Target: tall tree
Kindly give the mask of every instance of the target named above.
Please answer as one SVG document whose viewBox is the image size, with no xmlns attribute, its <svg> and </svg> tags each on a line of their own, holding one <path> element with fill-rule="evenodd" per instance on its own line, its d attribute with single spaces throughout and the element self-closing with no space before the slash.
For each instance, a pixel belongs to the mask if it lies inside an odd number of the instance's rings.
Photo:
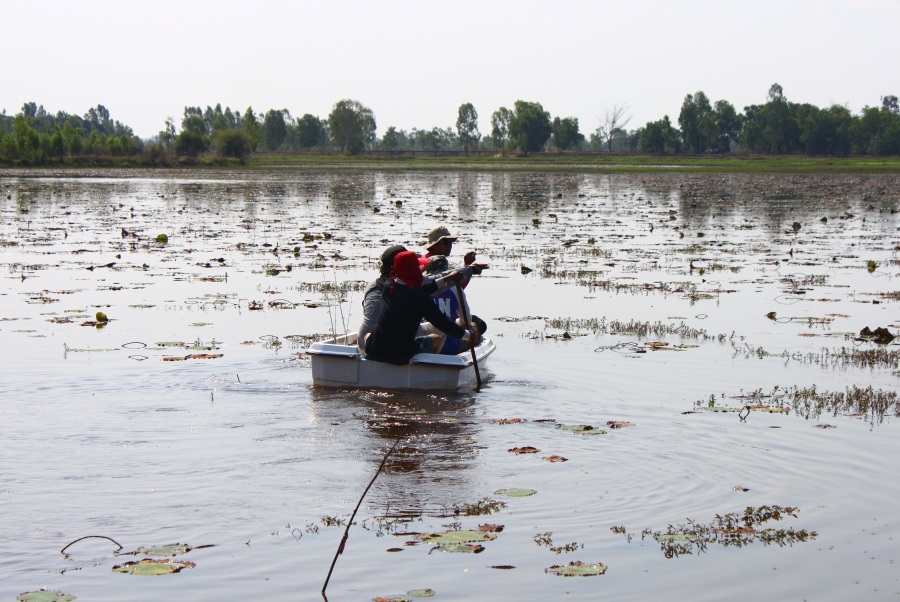
<svg viewBox="0 0 900 602">
<path fill-rule="evenodd" d="M 472 143 L 477 143 L 480 138 L 480 134 L 477 123 L 478 115 L 472 103 L 465 103 L 459 107 L 456 125 L 459 140 L 463 147 L 467 156 Z"/>
<path fill-rule="evenodd" d="M 259 146 L 261 135 L 261 127 L 258 119 L 252 108 L 253 107 L 248 107 L 245 111 L 241 120 L 242 128 L 247 131 L 252 151 L 255 151 Z"/>
<path fill-rule="evenodd" d="M 517 100 L 514 106 L 514 110 L 509 123 L 509 136 L 512 145 L 526 155 L 530 152 L 540 151 L 544 146 L 550 137 L 552 128 L 550 114 L 544 110 L 540 103 Z"/>
<path fill-rule="evenodd" d="M 491 115 L 491 120 L 492 128 L 491 137 L 496 150 L 501 150 L 505 155 L 506 145 L 509 139 L 509 123 L 513 113 L 505 107 L 501 107 Z"/>
<path fill-rule="evenodd" d="M 648 122 L 641 131 L 640 142 L 641 150 L 646 152 L 663 153 L 671 152 L 678 153 L 681 149 L 681 142 L 680 133 L 672 125 L 667 114 L 663 119 L 653 122 Z"/>
<path fill-rule="evenodd" d="M 307 113 L 300 118 L 297 123 L 297 136 L 300 147 L 308 149 L 314 147 L 324 145 L 326 137 L 325 124 L 317 117 Z"/>
<path fill-rule="evenodd" d="M 401 144 L 402 132 L 398 131 L 394 126 L 389 126 L 381 140 L 381 147 L 386 150 L 395 150 L 399 148 Z"/>
<path fill-rule="evenodd" d="M 723 100 L 718 100 L 714 106 L 715 130 L 718 136 L 716 147 L 719 152 L 726 152 L 730 151 L 732 141 L 737 141 L 740 136 L 742 128 L 742 116 L 737 113 L 735 107 L 727 101 Z"/>
<path fill-rule="evenodd" d="M 287 136 L 287 124 L 285 116 L 287 110 L 278 110 L 270 109 L 266 114 L 263 120 L 262 129 L 262 142 L 265 148 L 271 151 L 278 150 L 284 142 Z"/>
<path fill-rule="evenodd" d="M 604 109 L 602 128 L 606 136 L 607 148 L 608 153 L 612 151 L 613 140 L 617 133 L 617 130 L 624 130 L 631 118 L 628 114 L 630 108 L 628 104 L 618 104 L 618 103 Z"/>
<path fill-rule="evenodd" d="M 344 99 L 335 104 L 328 118 L 328 128 L 332 142 L 338 146 L 342 152 L 348 152 L 352 154 L 359 153 L 375 140 L 376 122 L 373 112 L 358 101 L 350 99 Z"/>
<path fill-rule="evenodd" d="M 552 128 L 552 134 L 553 142 L 557 149 L 562 150 L 567 150 L 577 148 L 583 143 L 585 139 L 584 135 L 580 133 L 578 119 L 573 117 L 562 118 L 557 117 L 553 119 Z"/>
<path fill-rule="evenodd" d="M 684 99 L 678 119 L 681 130 L 683 142 L 690 152 L 697 154 L 704 153 L 713 145 L 717 143 L 718 136 L 715 130 L 715 117 L 709 100 L 703 91 L 698 91 L 694 95 L 688 94 Z"/>
</svg>

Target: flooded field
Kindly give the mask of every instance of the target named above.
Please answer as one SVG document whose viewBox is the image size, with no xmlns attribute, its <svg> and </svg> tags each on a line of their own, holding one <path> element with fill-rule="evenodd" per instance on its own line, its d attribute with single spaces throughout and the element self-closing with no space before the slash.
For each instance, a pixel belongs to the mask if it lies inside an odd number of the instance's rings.
<svg viewBox="0 0 900 602">
<path fill-rule="evenodd" d="M 644 600 L 653 598 L 823 600 L 900 598 L 900 343 L 900 177 L 894 176 L 354 172 L 0 172 L 0 460 L 0 598 L 8 600 L 44 589 L 59 592 L 55 600 L 317 600 L 356 504 L 392 446 L 399 441 L 362 503 L 327 586 L 327 599 L 546 600 Z M 304 350 L 310 341 L 358 327 L 362 287 L 377 274 L 376 258 L 391 243 L 421 251 L 427 231 L 440 223 L 459 235 L 452 260 L 473 249 L 490 267 L 466 289 L 470 304 L 496 343 L 481 390 L 442 394 L 314 388 Z"/>
</svg>

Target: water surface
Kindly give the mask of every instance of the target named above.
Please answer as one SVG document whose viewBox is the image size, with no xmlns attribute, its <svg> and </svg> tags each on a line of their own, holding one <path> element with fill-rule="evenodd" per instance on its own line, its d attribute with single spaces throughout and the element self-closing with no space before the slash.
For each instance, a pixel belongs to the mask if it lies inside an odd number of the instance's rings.
<svg viewBox="0 0 900 602">
<path fill-rule="evenodd" d="M 0 177 L 0 377 L 0 459 L 0 598 L 47 587 L 88 600 L 225 599 L 317 599 L 344 529 L 343 525 L 394 440 L 403 438 L 365 499 L 327 589 L 329 600 L 364 600 L 430 587 L 440 599 L 646 599 L 683 591 L 693 599 L 895 599 L 900 595 L 897 436 L 898 345 L 857 340 L 864 326 L 899 331 L 897 176 L 747 176 L 503 173 L 213 173 L 137 171 L 90 174 L 4 172 Z M 361 289 L 376 273 L 376 257 L 391 243 L 419 250 L 429 229 L 439 223 L 459 234 L 455 260 L 472 248 L 492 267 L 466 289 L 473 311 L 485 319 L 499 348 L 484 371 L 484 389 L 441 394 L 314 389 L 304 345 L 359 322 Z M 805 540 L 752 537 L 672 552 L 651 534 L 766 505 L 797 508 L 796 514 L 757 527 L 816 533 Z M 89 539 L 58 551 L 87 534 L 113 538 L 127 550 L 179 542 L 201 548 L 179 557 L 197 565 L 172 576 L 144 577 L 117 575 L 110 568 L 128 560 L 106 539 Z M 815 403 L 783 413 L 714 413 L 702 407 L 792 402 L 761 395 L 814 387 L 822 400 L 868 387 L 886 403 L 876 408 Z M 488 524 L 505 526 L 480 554 L 447 553 L 411 543 L 417 534 Z M 544 571 L 574 561 L 606 564 L 605 576 L 564 578 Z M 507 504 L 488 516 L 453 514 L 487 501 Z M 579 435 L 557 426 L 591 424 L 606 435 Z M 534 488 L 532 497 L 508 498 L 495 492 L 511 488 Z M 105 327 L 87 325 L 99 311 L 110 318 Z M 525 445 L 541 450 L 533 455 L 507 452 Z M 202 353 L 220 357 L 167 360 Z"/>
</svg>

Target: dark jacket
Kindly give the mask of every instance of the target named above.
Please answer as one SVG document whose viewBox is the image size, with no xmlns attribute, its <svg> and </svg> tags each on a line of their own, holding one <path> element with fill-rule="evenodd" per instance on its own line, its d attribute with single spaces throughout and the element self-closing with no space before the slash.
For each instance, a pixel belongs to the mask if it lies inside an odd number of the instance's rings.
<svg viewBox="0 0 900 602">
<path fill-rule="evenodd" d="M 406 364 L 412 356 L 419 352 L 415 341 L 416 333 L 423 317 L 432 323 L 435 327 L 449 335 L 461 338 L 466 333 L 462 327 L 448 319 L 436 306 L 427 292 L 421 288 L 411 288 L 394 280 L 388 280 L 382 291 L 382 305 L 375 328 L 366 345 L 366 358 L 396 364 Z"/>
</svg>

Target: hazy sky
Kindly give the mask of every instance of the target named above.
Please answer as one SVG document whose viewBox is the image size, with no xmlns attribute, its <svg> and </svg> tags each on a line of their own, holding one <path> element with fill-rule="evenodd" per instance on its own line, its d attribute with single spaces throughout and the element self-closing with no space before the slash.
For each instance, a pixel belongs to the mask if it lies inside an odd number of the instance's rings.
<svg viewBox="0 0 900 602">
<path fill-rule="evenodd" d="M 821 106 L 846 105 L 854 114 L 888 94 L 900 95 L 900 0 L 594 0 L 514 1 L 344 0 L 339 2 L 198 0 L 62 0 L 25 2 L 0 0 L 0 111 L 17 114 L 25 102 L 33 101 L 49 110 L 81 115 L 102 103 L 116 120 L 132 127 L 141 138 L 156 135 L 170 116 L 179 127 L 184 106 L 221 106 L 241 110 L 288 109 L 296 119 L 307 112 L 325 119 L 337 100 L 355 98 L 374 111 L 380 136 L 391 125 L 404 130 L 454 126 L 459 105 L 470 101 L 478 111 L 481 133 L 490 133 L 490 113 L 517 100 L 538 101 L 553 117 L 576 117 L 586 137 L 599 125 L 605 109 L 621 103 L 630 106 L 630 130 L 668 114 L 675 122 L 685 95 L 702 89 L 712 101 L 726 99 L 738 108 L 764 103 L 771 83 L 780 83 L 788 100 Z"/>
</svg>

